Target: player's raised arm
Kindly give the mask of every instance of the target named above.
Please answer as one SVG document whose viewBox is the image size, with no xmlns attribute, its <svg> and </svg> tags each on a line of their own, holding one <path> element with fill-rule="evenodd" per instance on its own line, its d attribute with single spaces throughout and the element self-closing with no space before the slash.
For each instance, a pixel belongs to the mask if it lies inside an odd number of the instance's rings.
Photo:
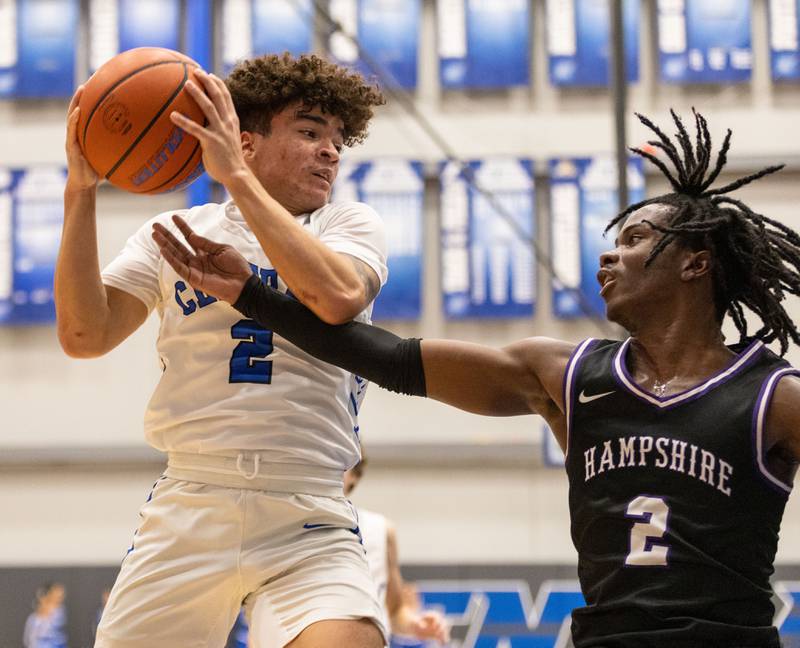
<svg viewBox="0 0 800 648">
<path fill-rule="evenodd" d="M 234 305 L 242 313 L 290 341 L 315 357 L 343 368 L 398 393 L 430 397 L 468 412 L 493 416 L 507 416 L 538 413 L 552 420 L 561 408 L 561 379 L 571 351 L 570 344 L 539 338 L 530 338 L 501 349 L 459 341 L 438 339 L 420 340 L 415 338 L 403 339 L 382 328 L 357 322 L 328 326 L 299 302 L 262 284 L 256 277 L 250 277 Z"/>
<path fill-rule="evenodd" d="M 98 177 L 81 152 L 77 137 L 77 127 L 80 109 L 78 105 L 83 89 L 81 85 L 75 93 L 68 110 L 66 145 L 68 173 L 64 196 L 64 224 L 54 280 L 55 301 L 59 342 L 67 354 L 74 357 L 94 357 L 103 354 L 118 344 L 146 319 L 148 309 L 142 302 L 125 292 L 104 286 L 101 278 L 98 254 L 95 203 Z"/>
<path fill-rule="evenodd" d="M 469 412 L 497 416 L 538 413 L 553 421 L 563 408 L 561 393 L 563 373 L 572 349 L 569 343 L 541 338 L 530 338 L 501 349 L 452 340 L 401 339 L 385 329 L 356 322 L 328 326 L 297 301 L 264 285 L 250 273 L 247 264 L 235 250 L 197 235 L 184 221 L 175 216 L 175 222 L 194 251 L 188 249 L 164 227 L 155 224 L 153 236 L 167 262 L 194 287 L 232 303 L 240 311 L 314 356 L 364 377 L 390 390 L 405 394 L 431 397 Z"/>
<path fill-rule="evenodd" d="M 222 79 L 199 70 L 196 74 L 203 87 L 189 81 L 185 86 L 205 114 L 206 124 L 202 125 L 176 112 L 171 113 L 172 121 L 201 142 L 206 171 L 226 187 L 277 272 L 297 297 L 327 323 L 342 323 L 354 318 L 372 302 L 381 287 L 381 278 L 372 266 L 356 256 L 310 234 L 297 220 L 297 216 L 314 212 L 328 201 L 332 185 L 337 175 L 340 151 L 348 140 L 360 137 L 372 112 L 370 106 L 382 103 L 384 99 L 376 90 L 363 85 L 360 77 L 344 71 L 334 73 L 341 77 L 339 89 L 348 99 L 360 105 L 351 107 L 352 114 L 365 115 L 355 120 L 357 127 L 345 123 L 322 110 L 301 105 L 276 117 L 297 140 L 293 140 L 285 156 L 296 155 L 297 149 L 314 149 L 301 169 L 292 169 L 283 177 L 274 161 L 274 150 L 265 157 L 263 145 L 264 135 L 247 115 L 240 123 L 231 93 Z M 374 239 L 384 239 L 380 225 L 370 222 L 375 213 L 370 210 L 350 225 L 363 235 L 370 230 Z M 233 74 L 227 83 L 237 89 L 245 78 L 248 85 L 252 75 L 244 70 Z M 348 234 L 349 228 L 325 233 L 333 237 Z"/>
</svg>

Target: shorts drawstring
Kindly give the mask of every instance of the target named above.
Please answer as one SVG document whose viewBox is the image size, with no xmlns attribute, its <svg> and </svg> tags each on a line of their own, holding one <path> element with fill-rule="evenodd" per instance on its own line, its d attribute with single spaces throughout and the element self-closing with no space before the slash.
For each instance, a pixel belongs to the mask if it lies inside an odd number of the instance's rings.
<svg viewBox="0 0 800 648">
<path fill-rule="evenodd" d="M 260 464 L 260 455 L 255 453 L 254 458 L 254 470 L 251 474 L 247 474 L 243 467 L 243 463 L 245 455 L 241 453 L 237 455 L 236 467 L 239 472 L 245 479 L 250 480 L 254 479 L 258 476 Z"/>
</svg>

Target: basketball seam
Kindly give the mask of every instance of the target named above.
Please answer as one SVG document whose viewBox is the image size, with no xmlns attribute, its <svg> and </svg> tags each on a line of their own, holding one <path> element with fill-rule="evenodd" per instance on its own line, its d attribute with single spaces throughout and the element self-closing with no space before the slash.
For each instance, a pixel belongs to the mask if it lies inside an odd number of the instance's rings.
<svg viewBox="0 0 800 648">
<path fill-rule="evenodd" d="M 147 190 L 149 192 L 155 192 L 171 182 L 182 173 L 193 158 L 197 151 L 200 146 L 199 140 L 192 151 L 178 171 L 177 171 L 168 179 L 159 185 Z"/>
<path fill-rule="evenodd" d="M 108 172 L 104 178 L 109 179 L 118 170 L 119 166 L 123 163 L 160 117 L 180 93 L 188 79 L 188 71 L 186 63 L 182 63 L 184 67 L 184 77 L 172 94 L 157 112 L 148 124 L 116 163 Z"/>
<path fill-rule="evenodd" d="M 82 139 L 82 143 L 85 151 L 85 144 L 89 126 L 95 113 L 108 95 L 121 84 L 133 76 L 144 70 L 161 65 L 177 63 L 186 66 L 186 62 L 179 60 L 162 60 L 143 66 L 132 71 L 120 79 L 104 92 L 100 98 L 95 103 L 87 119 Z"/>
</svg>

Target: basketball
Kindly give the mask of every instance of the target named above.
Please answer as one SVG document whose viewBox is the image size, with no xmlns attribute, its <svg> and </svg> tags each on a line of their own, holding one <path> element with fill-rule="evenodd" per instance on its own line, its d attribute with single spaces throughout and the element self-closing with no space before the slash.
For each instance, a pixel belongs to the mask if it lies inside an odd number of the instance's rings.
<svg viewBox="0 0 800 648">
<path fill-rule="evenodd" d="M 133 193 L 154 194 L 184 188 L 202 173 L 202 150 L 199 142 L 170 121 L 169 114 L 175 110 L 200 123 L 206 119 L 198 105 L 185 89 L 185 84 L 199 67 L 192 59 L 176 51 L 154 47 L 143 47 L 122 52 L 105 63 L 87 80 L 79 105 L 78 140 L 85 157 L 97 173 L 117 187 Z"/>
</svg>

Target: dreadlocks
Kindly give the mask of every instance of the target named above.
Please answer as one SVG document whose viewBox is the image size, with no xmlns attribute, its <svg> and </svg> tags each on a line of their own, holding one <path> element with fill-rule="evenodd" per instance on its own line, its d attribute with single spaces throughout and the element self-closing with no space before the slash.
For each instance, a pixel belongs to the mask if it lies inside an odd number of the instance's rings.
<svg viewBox="0 0 800 648">
<path fill-rule="evenodd" d="M 662 234 L 645 262 L 646 267 L 668 246 L 676 240 L 694 250 L 709 249 L 713 256 L 712 275 L 717 320 L 721 323 L 726 313 L 730 315 L 743 341 L 757 337 L 766 342 L 779 341 L 782 356 L 787 351 L 790 340 L 800 346 L 800 334 L 781 303 L 787 294 L 800 295 L 800 235 L 784 225 L 752 211 L 746 204 L 726 194 L 781 169 L 784 165 L 770 166 L 716 189 L 711 188 L 727 161 L 732 132 L 728 130 L 712 170 L 708 173 L 711 163 L 711 138 L 706 119 L 693 109 L 696 132 L 694 143 L 678 114 L 670 111 L 677 130 L 677 145 L 647 117 L 637 113 L 638 119 L 658 137 L 648 145 L 662 151 L 675 168 L 674 173 L 653 153 L 637 148 L 630 149 L 654 164 L 668 180 L 674 191 L 630 205 L 609 223 L 606 232 L 629 215 L 646 205 L 659 204 L 671 208 L 668 225 L 662 226 L 647 220 L 643 221 Z M 761 319 L 763 326 L 752 336 L 748 336 L 744 310 L 745 306 Z"/>
</svg>

